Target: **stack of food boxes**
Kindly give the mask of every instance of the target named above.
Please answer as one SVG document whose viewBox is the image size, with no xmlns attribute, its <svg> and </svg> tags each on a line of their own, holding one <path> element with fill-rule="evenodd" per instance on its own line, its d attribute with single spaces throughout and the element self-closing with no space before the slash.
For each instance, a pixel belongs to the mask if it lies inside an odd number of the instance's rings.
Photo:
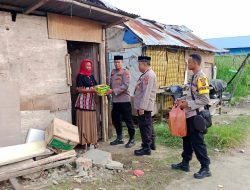
<svg viewBox="0 0 250 190">
<path fill-rule="evenodd" d="M 110 86 L 109 86 L 106 84 L 102 84 L 100 85 L 96 85 L 95 88 L 96 90 L 98 95 L 100 96 L 104 96 L 107 91 L 110 90 Z"/>
</svg>

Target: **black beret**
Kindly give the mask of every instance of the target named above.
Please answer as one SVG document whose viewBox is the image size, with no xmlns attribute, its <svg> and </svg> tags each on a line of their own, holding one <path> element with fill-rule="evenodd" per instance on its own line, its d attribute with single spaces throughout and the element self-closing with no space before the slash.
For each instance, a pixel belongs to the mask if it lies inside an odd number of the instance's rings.
<svg viewBox="0 0 250 190">
<path fill-rule="evenodd" d="M 123 56 L 119 55 L 115 55 L 117 56 L 114 56 L 114 60 L 123 60 Z"/>
<path fill-rule="evenodd" d="M 151 59 L 151 57 L 145 56 L 139 56 L 138 59 L 138 61 L 144 61 L 149 62 Z"/>
</svg>

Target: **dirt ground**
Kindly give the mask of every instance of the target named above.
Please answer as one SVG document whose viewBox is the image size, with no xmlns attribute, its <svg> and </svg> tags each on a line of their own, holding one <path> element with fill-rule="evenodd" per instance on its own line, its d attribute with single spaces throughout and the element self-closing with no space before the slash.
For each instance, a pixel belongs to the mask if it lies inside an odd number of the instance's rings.
<svg viewBox="0 0 250 190">
<path fill-rule="evenodd" d="M 179 180 L 173 180 L 170 184 L 166 186 L 165 190 L 212 190 L 218 189 L 231 190 L 248 190 L 250 187 L 250 134 L 245 144 L 238 148 L 232 150 L 228 152 L 222 156 L 216 156 L 212 157 L 211 162 L 211 167 L 212 175 L 211 177 L 200 180 L 193 179 L 192 174 L 198 170 L 198 167 L 191 168 L 191 172 L 190 172 L 183 176 L 183 178 Z M 250 115 L 250 96 L 244 103 L 237 106 L 233 107 L 224 108 L 224 114 L 220 116 L 216 116 L 214 119 L 215 122 L 222 122 L 231 120 L 239 115 Z M 244 150 L 244 153 L 241 153 L 240 150 Z"/>
<path fill-rule="evenodd" d="M 108 142 L 100 144 L 100 149 L 112 153 L 112 159 L 124 163 L 124 171 L 110 173 L 106 171 L 100 171 L 102 177 L 101 177 L 96 180 L 80 183 L 74 181 L 72 177 L 69 176 L 62 180 L 62 182 L 56 185 L 46 185 L 42 188 L 42 184 L 31 182 L 28 186 L 32 185 L 33 187 L 27 189 L 58 190 L 72 190 L 76 189 L 85 190 L 165 190 L 214 190 L 218 189 L 231 190 L 247 190 L 250 186 L 250 133 L 247 142 L 236 149 L 233 149 L 226 152 L 210 152 L 212 176 L 201 180 L 194 179 L 192 174 L 199 170 L 199 164 L 195 156 L 191 163 L 191 171 L 186 173 L 186 172 L 175 171 L 171 169 L 170 164 L 180 162 L 180 154 L 182 150 L 179 148 L 174 149 L 167 147 L 158 145 L 156 151 L 152 151 L 152 155 L 149 156 L 137 157 L 133 155 L 134 150 L 140 148 L 140 143 L 138 140 L 136 146 L 130 149 L 126 149 L 124 145 L 110 146 Z M 230 122 L 240 115 L 250 115 L 250 97 L 246 102 L 235 107 L 228 107 L 223 109 L 223 114 L 215 116 L 212 121 L 215 123 L 221 123 Z M 143 177 L 137 177 L 133 176 L 133 170 L 140 169 L 144 171 L 145 173 Z M 242 148 L 245 152 L 243 153 L 239 152 Z"/>
<path fill-rule="evenodd" d="M 247 143 L 240 148 L 245 150 L 245 153 L 240 153 L 239 149 L 232 150 L 230 153 L 221 157 L 212 157 L 212 162 L 211 166 L 212 176 L 208 178 L 201 180 L 197 180 L 193 178 L 192 174 L 200 168 L 195 167 L 191 168 L 191 172 L 187 173 L 182 179 L 178 180 L 174 180 L 167 186 L 166 186 L 165 190 L 214 190 L 218 189 L 231 190 L 248 190 L 250 186 L 250 138 L 248 138 Z"/>
<path fill-rule="evenodd" d="M 175 171 L 171 170 L 170 165 L 179 161 L 180 157 L 181 149 L 172 149 L 162 146 L 158 146 L 151 156 L 137 157 L 133 156 L 133 151 L 140 146 L 140 142 L 138 142 L 135 148 L 125 150 L 124 145 L 115 146 L 111 146 L 107 143 L 101 144 L 101 149 L 112 153 L 113 159 L 122 162 L 125 166 L 125 171 L 114 176 L 114 179 L 104 182 L 86 183 L 83 189 L 93 189 L 120 190 L 139 190 L 143 189 L 147 190 L 151 189 L 168 190 L 194 190 L 198 189 L 207 190 L 223 189 L 228 190 L 247 190 L 250 186 L 250 134 L 247 143 L 238 148 L 230 150 L 225 153 L 218 152 L 220 153 L 213 152 L 211 159 L 212 164 L 211 165 L 212 177 L 201 180 L 194 179 L 192 174 L 199 170 L 199 164 L 196 159 L 195 156 L 191 163 L 191 172 L 185 173 L 186 172 Z M 213 120 L 216 123 L 230 122 L 240 115 L 250 115 L 250 101 L 248 100 L 243 104 L 232 107 L 223 108 L 223 114 L 215 116 Z M 132 172 L 135 169 L 140 169 L 144 170 L 145 174 L 142 178 L 137 178 L 133 177 Z M 245 153 L 240 153 L 240 149 L 244 149 Z"/>
</svg>

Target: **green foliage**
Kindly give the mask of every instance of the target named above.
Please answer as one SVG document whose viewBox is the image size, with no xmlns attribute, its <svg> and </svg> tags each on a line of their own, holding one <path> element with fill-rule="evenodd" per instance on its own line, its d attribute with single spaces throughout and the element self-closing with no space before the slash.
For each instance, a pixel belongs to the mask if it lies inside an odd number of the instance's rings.
<svg viewBox="0 0 250 190">
<path fill-rule="evenodd" d="M 154 126 L 155 131 L 156 135 L 156 141 L 158 144 L 165 145 L 169 147 L 179 147 L 179 149 L 182 145 L 182 140 L 181 138 L 173 137 L 170 133 L 169 128 L 167 124 L 158 124 Z"/>
<path fill-rule="evenodd" d="M 209 148 L 217 148 L 221 149 L 228 148 L 234 148 L 238 146 L 244 142 L 246 140 L 248 127 L 250 126 L 250 118 L 246 116 L 239 116 L 238 118 L 228 125 L 222 124 L 218 125 L 214 125 L 214 126 L 210 128 L 208 133 L 205 137 L 206 142 Z"/>
<path fill-rule="evenodd" d="M 232 148 L 236 147 L 242 143 L 243 143 L 246 138 L 247 134 L 247 130 L 250 125 L 250 118 L 245 116 L 239 116 L 239 117 L 227 125 L 224 124 L 214 125 L 210 128 L 209 128 L 208 132 L 205 136 L 205 140 L 208 147 L 208 148 L 212 149 L 217 148 L 221 149 L 228 148 Z M 155 128 L 157 143 L 168 147 L 174 148 L 178 148 L 182 147 L 182 140 L 181 138 L 172 136 L 169 131 L 167 124 L 157 124 L 156 123 Z"/>
<path fill-rule="evenodd" d="M 236 56 L 229 55 L 225 56 L 215 56 L 215 61 L 217 68 L 217 79 L 221 79 L 227 82 L 233 77 L 235 73 L 238 69 L 243 61 L 245 57 L 246 56 Z M 232 84 L 228 86 L 227 91 L 231 93 L 232 92 L 234 87 L 236 86 L 236 88 L 234 96 L 236 98 L 244 97 L 250 94 L 250 61 L 248 58 L 248 62 L 245 67 L 241 76 L 237 75 Z M 236 84 L 237 81 L 240 76 L 240 80 L 239 84 Z"/>
</svg>

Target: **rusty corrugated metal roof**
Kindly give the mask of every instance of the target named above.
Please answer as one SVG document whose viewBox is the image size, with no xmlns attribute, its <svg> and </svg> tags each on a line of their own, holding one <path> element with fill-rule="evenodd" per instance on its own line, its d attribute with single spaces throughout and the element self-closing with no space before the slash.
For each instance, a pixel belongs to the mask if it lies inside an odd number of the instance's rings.
<svg viewBox="0 0 250 190">
<path fill-rule="evenodd" d="M 182 41 L 183 41 L 188 44 L 191 48 L 198 49 L 215 52 L 220 52 L 224 50 L 220 49 L 219 49 L 209 44 L 201 39 L 195 35 L 194 35 L 192 31 L 185 26 L 169 25 L 165 25 L 164 27 L 166 32 Z"/>
<path fill-rule="evenodd" d="M 139 18 L 140 19 L 137 19 L 131 20 L 125 23 L 126 26 L 142 40 L 144 44 L 149 45 L 167 45 L 172 46 L 189 47 L 183 43 L 179 40 L 173 37 L 162 30 L 151 23 L 143 20 Z"/>
<path fill-rule="evenodd" d="M 187 48 L 204 50 L 212 52 L 220 52 L 224 50 L 220 49 L 219 49 L 207 43 L 195 35 L 193 34 L 191 30 L 184 26 L 171 25 L 167 25 L 155 22 L 156 21 L 147 20 L 140 18 L 136 18 L 138 19 L 131 20 L 125 23 L 124 24 L 134 33 L 142 40 L 145 45 L 158 45 L 175 46 Z"/>
</svg>

